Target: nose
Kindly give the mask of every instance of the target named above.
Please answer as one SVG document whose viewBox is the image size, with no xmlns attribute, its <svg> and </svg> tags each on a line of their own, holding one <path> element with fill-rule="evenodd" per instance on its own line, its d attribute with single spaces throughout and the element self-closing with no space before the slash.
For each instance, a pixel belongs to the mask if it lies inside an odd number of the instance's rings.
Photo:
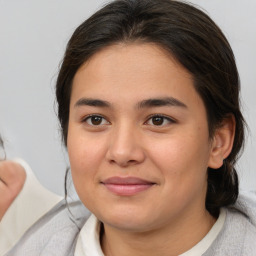
<svg viewBox="0 0 256 256">
<path fill-rule="evenodd" d="M 117 128 L 112 131 L 111 137 L 106 155 L 107 160 L 111 163 L 114 163 L 122 167 L 125 167 L 141 163 L 145 160 L 145 151 L 144 153 L 142 142 L 139 137 L 140 137 L 137 130 L 130 127 L 124 125 L 121 127 Z"/>
</svg>

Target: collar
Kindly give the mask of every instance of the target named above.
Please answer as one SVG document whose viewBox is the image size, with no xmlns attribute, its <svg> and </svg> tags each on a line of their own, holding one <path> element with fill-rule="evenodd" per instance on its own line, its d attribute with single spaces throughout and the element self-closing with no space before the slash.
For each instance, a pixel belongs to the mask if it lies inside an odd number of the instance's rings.
<svg viewBox="0 0 256 256">
<path fill-rule="evenodd" d="M 75 252 L 75 256 L 104 256 L 104 255 L 101 249 L 100 242 L 100 228 L 101 224 L 99 220 L 92 214 L 87 221 L 81 230 L 77 242 Z M 220 232 L 224 224 L 226 216 L 226 212 L 224 209 L 220 209 L 220 214 L 217 220 L 211 229 L 203 239 L 197 244 L 192 248 L 186 252 L 179 256 L 198 256 L 203 254 L 209 248 Z"/>
</svg>

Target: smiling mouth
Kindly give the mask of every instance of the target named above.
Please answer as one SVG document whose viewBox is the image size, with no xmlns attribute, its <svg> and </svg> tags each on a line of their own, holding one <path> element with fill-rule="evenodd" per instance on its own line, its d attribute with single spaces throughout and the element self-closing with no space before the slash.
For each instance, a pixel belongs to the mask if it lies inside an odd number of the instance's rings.
<svg viewBox="0 0 256 256">
<path fill-rule="evenodd" d="M 157 183 L 155 183 L 138 178 L 134 177 L 111 177 L 101 182 L 109 191 L 117 195 L 122 196 L 130 196 L 135 195 L 146 190 L 147 190 L 156 184 Z"/>
</svg>

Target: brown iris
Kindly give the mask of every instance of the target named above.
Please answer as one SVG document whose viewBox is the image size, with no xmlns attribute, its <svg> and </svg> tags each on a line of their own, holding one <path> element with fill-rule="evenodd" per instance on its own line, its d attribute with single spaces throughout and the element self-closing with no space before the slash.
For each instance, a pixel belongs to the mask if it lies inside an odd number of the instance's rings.
<svg viewBox="0 0 256 256">
<path fill-rule="evenodd" d="M 159 116 L 154 116 L 156 117 L 152 117 L 152 121 L 153 125 L 159 126 L 163 124 L 164 120 L 164 118 Z"/>
<path fill-rule="evenodd" d="M 94 125 L 100 125 L 102 122 L 102 117 L 98 116 L 92 116 L 91 119 L 91 123 Z"/>
</svg>

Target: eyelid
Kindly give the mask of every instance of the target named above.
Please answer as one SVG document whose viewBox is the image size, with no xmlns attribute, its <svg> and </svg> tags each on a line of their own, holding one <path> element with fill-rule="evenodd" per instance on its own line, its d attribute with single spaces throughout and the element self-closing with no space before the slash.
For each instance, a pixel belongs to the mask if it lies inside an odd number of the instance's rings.
<svg viewBox="0 0 256 256">
<path fill-rule="evenodd" d="M 107 118 L 100 114 L 90 114 L 88 115 L 87 115 L 81 119 L 81 122 L 86 123 L 91 126 L 98 126 L 107 125 L 111 123 L 107 120 Z M 90 124 L 86 121 L 91 118 L 93 117 L 99 117 L 106 121 L 108 123 L 96 125 Z"/>
<path fill-rule="evenodd" d="M 177 121 L 173 118 L 167 115 L 163 114 L 153 114 L 149 116 L 148 117 L 145 123 L 143 124 L 147 124 L 149 121 L 151 119 L 155 117 L 160 117 L 166 120 L 168 120 L 169 123 L 177 123 Z M 164 126 L 166 125 L 162 125 L 156 126 L 158 125 L 152 125 L 158 127 Z"/>
</svg>

